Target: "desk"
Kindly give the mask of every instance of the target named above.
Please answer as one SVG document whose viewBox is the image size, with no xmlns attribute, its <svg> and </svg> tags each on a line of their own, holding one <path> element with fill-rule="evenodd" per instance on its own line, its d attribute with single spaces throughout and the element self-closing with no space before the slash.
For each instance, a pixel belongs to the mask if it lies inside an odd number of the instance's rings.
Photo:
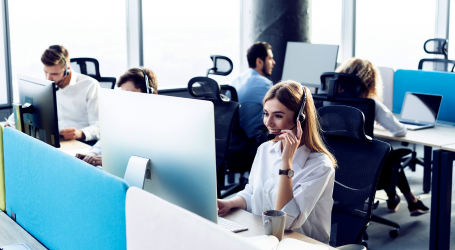
<svg viewBox="0 0 455 250">
<path fill-rule="evenodd" d="M 262 217 L 256 216 L 244 210 L 236 208 L 238 209 L 233 209 L 227 213 L 222 216 L 222 217 L 239 224 L 248 228 L 249 230 L 237 233 L 240 237 L 250 237 L 264 235 L 264 231 L 262 221 Z M 291 238 L 303 241 L 309 243 L 317 245 L 323 245 L 331 249 L 335 249 L 323 243 L 309 237 L 293 231 L 285 231 L 283 238 Z"/>
<path fill-rule="evenodd" d="M 73 156 L 77 155 L 75 154 L 77 153 L 81 153 L 85 154 L 88 153 L 88 152 L 91 147 L 91 146 L 80 141 L 76 140 L 65 140 L 61 138 L 60 143 L 60 148 L 57 148 L 60 150 L 64 152 Z"/>
<path fill-rule="evenodd" d="M 430 249 L 449 249 L 450 245 L 451 198 L 452 192 L 452 168 L 455 157 L 455 128 L 441 125 L 437 125 L 433 128 L 414 131 L 408 131 L 405 137 L 394 137 L 390 132 L 379 126 L 375 127 L 374 132 L 375 137 L 384 138 L 400 141 L 424 145 L 424 192 L 429 192 L 431 187 L 432 191 L 431 204 L 430 233 Z M 432 147 L 439 148 L 433 152 L 433 165 L 431 160 L 432 152 Z"/>
<path fill-rule="evenodd" d="M 28 233 L 20 226 L 15 222 L 6 214 L 2 211 L 0 211 L 0 247 L 4 246 L 17 244 L 22 243 L 26 243 L 31 249 L 36 250 L 45 250 L 46 248 Z"/>
</svg>

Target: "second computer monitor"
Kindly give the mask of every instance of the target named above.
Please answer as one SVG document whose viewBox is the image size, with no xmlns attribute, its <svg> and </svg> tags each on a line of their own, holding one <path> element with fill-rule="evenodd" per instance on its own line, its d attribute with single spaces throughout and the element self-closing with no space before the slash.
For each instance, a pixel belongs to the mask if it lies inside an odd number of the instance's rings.
<svg viewBox="0 0 455 250">
<path fill-rule="evenodd" d="M 217 222 L 217 202 L 215 134 L 214 125 L 214 110 L 212 102 L 192 99 L 138 93 L 115 90 L 101 89 L 99 99 L 102 146 L 103 166 L 104 170 L 119 177 L 123 178 L 130 157 L 134 155 L 151 159 L 151 180 L 146 180 L 144 189 L 168 201 L 184 208 L 212 221 Z"/>
<path fill-rule="evenodd" d="M 285 80 L 293 80 L 299 82 L 305 86 L 319 88 L 320 86 L 320 76 L 325 72 L 334 72 L 336 65 L 339 45 L 312 44 L 300 42 L 289 42 L 287 43 L 282 79 Z"/>
</svg>

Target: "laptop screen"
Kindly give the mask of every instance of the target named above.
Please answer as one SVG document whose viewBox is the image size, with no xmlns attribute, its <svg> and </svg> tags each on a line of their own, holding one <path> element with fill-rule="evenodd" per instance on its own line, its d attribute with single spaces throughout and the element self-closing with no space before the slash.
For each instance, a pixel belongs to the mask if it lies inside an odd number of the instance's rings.
<svg viewBox="0 0 455 250">
<path fill-rule="evenodd" d="M 442 99 L 442 95 L 435 95 L 415 93 L 407 92 L 404 101 L 401 114 L 401 120 L 419 123 L 423 123 L 434 124 L 436 121 L 441 103 Z"/>
</svg>

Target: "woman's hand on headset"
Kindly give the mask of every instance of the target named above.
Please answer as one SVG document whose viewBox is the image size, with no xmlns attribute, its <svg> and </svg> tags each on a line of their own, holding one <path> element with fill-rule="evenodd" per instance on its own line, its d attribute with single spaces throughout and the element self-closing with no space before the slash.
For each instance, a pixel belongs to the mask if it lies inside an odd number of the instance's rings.
<svg viewBox="0 0 455 250">
<path fill-rule="evenodd" d="M 284 149 L 283 148 L 282 155 L 282 161 L 288 163 L 290 168 L 292 168 L 292 162 L 296 151 L 300 145 L 301 140 L 302 136 L 302 130 L 300 122 L 296 127 L 296 130 L 297 134 L 296 134 L 291 130 L 281 130 L 282 134 L 278 137 L 283 140 L 282 141 Z"/>
</svg>

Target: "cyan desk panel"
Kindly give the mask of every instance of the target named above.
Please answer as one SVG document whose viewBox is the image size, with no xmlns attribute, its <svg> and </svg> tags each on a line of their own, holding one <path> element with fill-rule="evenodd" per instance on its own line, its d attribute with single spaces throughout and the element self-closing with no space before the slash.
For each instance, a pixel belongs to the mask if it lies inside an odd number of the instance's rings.
<svg viewBox="0 0 455 250">
<path fill-rule="evenodd" d="M 432 94 L 443 95 L 440 111 L 437 119 L 446 121 L 455 122 L 455 73 L 414 70 L 398 70 L 395 72 L 394 81 L 393 106 L 393 113 L 401 113 L 402 106 L 404 98 L 406 92 L 412 92 Z"/>
<path fill-rule="evenodd" d="M 6 196 L 6 207 L 7 213 L 10 217 L 12 210 L 16 215 L 17 223 L 49 249 L 126 249 L 125 197 L 128 186 L 126 182 L 46 144 L 11 128 L 5 128 L 4 135 L 4 149 Z"/>
</svg>

